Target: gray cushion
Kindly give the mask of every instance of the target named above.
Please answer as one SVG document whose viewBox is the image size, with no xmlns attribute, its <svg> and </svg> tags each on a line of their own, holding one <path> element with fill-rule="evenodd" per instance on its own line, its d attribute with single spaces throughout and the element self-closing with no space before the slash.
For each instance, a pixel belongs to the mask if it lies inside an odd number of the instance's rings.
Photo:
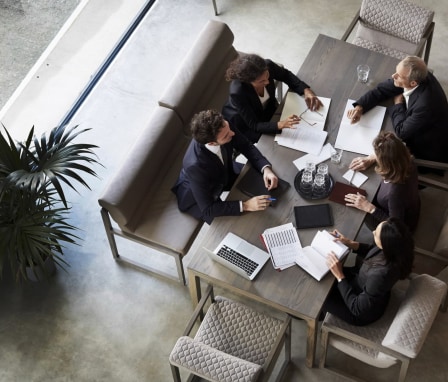
<svg viewBox="0 0 448 382">
<path fill-rule="evenodd" d="M 142 238 L 184 254 L 188 248 L 202 224 L 191 216 L 183 213 L 178 210 L 176 197 L 170 190 L 174 184 L 180 171 L 182 158 L 190 141 L 182 135 L 183 124 L 174 111 L 157 106 L 147 126 L 139 137 L 99 200 L 100 205 L 108 210 L 111 216 L 124 232 L 131 233 Z"/>
</svg>

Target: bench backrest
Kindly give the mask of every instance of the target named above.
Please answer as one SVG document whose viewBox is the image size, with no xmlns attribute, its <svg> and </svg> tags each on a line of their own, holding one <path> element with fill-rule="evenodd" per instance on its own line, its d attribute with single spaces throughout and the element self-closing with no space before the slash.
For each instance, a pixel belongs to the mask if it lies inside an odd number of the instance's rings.
<svg viewBox="0 0 448 382">
<path fill-rule="evenodd" d="M 202 110 L 211 108 L 221 110 L 228 96 L 229 83 L 225 79 L 225 72 L 230 62 L 236 58 L 238 54 L 233 45 L 234 35 L 226 24 L 212 19 L 205 26 L 188 54 L 182 62 L 178 71 L 159 100 L 159 105 L 174 110 L 185 125 L 184 133 L 189 136 L 189 123 L 193 115 Z"/>
</svg>

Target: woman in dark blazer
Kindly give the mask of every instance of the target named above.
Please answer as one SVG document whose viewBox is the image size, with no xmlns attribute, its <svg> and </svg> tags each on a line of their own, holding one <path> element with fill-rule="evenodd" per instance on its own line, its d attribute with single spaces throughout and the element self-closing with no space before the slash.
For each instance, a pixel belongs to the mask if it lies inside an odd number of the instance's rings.
<svg viewBox="0 0 448 382">
<path fill-rule="evenodd" d="M 338 282 L 333 288 L 324 304 L 322 312 L 329 312 L 351 324 L 360 326 L 369 324 L 377 320 L 383 315 L 389 301 L 391 289 L 398 280 L 406 278 L 410 273 L 412 268 L 414 243 L 411 233 L 401 221 L 393 217 L 380 223 L 373 233 L 375 244 L 370 246 L 350 240 L 335 229 L 332 233 L 336 239 L 349 247 L 363 260 L 360 267 L 349 267 L 343 268 L 337 257 L 332 253 L 328 254 L 327 265 Z"/>
<path fill-rule="evenodd" d="M 384 178 L 377 192 L 371 203 L 362 195 L 356 194 L 346 194 L 345 199 L 348 206 L 357 208 L 368 213 L 365 222 L 370 229 L 374 229 L 380 222 L 390 217 L 395 217 L 401 219 L 413 233 L 417 227 L 420 211 L 420 199 L 418 189 L 418 173 L 412 157 L 406 145 L 392 132 L 381 132 L 373 142 L 374 152 L 371 156 L 355 158 L 349 167 L 354 170 L 359 170 L 362 163 L 364 168 L 376 162 L 376 172 Z"/>
<path fill-rule="evenodd" d="M 255 54 L 242 54 L 232 62 L 226 72 L 226 79 L 230 82 L 229 97 L 222 110 L 222 114 L 232 127 L 236 127 L 241 132 L 253 143 L 257 142 L 263 133 L 278 134 L 284 128 L 290 128 L 295 124 L 299 123 L 300 119 L 297 115 L 292 115 L 285 120 L 273 123 L 271 120 L 278 106 L 275 94 L 275 81 L 281 81 L 288 85 L 290 90 L 304 96 L 308 107 L 312 110 L 317 110 L 322 104 L 308 85 L 288 70 L 267 59 L 266 60 Z"/>
</svg>

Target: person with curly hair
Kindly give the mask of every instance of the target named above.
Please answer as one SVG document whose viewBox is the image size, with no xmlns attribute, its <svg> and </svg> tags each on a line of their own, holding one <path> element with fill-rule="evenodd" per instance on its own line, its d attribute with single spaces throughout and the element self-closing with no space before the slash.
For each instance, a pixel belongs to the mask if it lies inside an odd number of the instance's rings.
<svg viewBox="0 0 448 382">
<path fill-rule="evenodd" d="M 257 142 L 262 134 L 279 134 L 285 128 L 292 128 L 301 121 L 297 115 L 291 115 L 287 119 L 277 122 L 272 122 L 271 120 L 278 106 L 275 94 L 275 81 L 281 81 L 288 85 L 289 90 L 304 96 L 308 108 L 313 111 L 317 110 L 323 105 L 308 85 L 291 72 L 268 59 L 264 59 L 256 54 L 241 54 L 238 58 L 231 62 L 226 72 L 226 78 L 230 83 L 228 99 L 223 108 L 222 113 L 232 126 L 238 129 L 253 143 Z"/>
</svg>

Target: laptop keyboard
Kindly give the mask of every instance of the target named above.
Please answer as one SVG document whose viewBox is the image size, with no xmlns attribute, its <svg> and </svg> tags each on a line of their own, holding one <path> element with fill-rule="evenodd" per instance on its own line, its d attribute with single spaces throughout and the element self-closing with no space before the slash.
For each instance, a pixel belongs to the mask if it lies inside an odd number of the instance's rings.
<svg viewBox="0 0 448 382">
<path fill-rule="evenodd" d="M 248 258 L 232 249 L 225 245 L 223 245 L 218 251 L 217 255 L 233 264 L 238 267 L 242 269 L 249 275 L 250 275 L 254 272 L 258 265 L 257 263 Z"/>
</svg>

